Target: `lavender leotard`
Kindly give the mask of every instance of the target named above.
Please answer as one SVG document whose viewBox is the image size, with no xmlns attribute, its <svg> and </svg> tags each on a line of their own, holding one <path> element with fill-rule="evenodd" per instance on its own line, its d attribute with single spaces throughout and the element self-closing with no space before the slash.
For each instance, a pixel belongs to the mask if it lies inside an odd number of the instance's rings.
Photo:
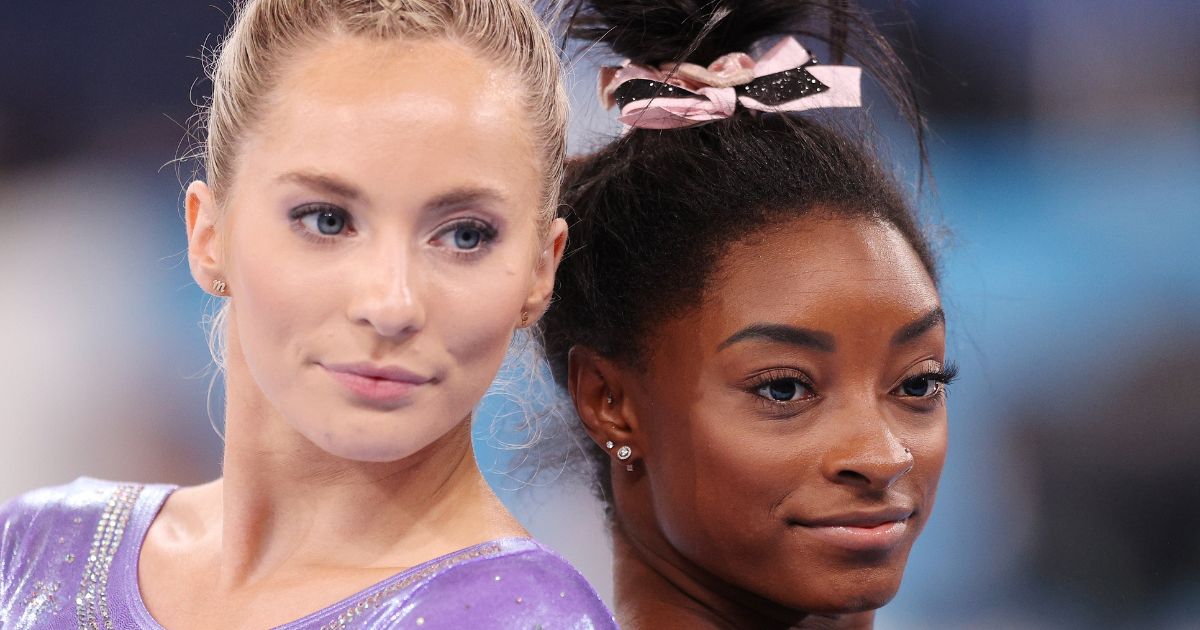
<svg viewBox="0 0 1200 630">
<path fill-rule="evenodd" d="M 6 630 L 86 628 L 162 630 L 143 604 L 137 584 L 137 565 L 141 544 L 153 520 L 174 486 L 124 484 L 81 478 L 70 484 L 31 492 L 0 506 L 0 627 Z M 531 539 L 509 538 L 483 543 L 415 566 L 337 603 L 279 627 L 287 630 L 314 628 L 413 629 L 616 629 L 612 615 L 582 576 L 562 558 Z"/>
</svg>

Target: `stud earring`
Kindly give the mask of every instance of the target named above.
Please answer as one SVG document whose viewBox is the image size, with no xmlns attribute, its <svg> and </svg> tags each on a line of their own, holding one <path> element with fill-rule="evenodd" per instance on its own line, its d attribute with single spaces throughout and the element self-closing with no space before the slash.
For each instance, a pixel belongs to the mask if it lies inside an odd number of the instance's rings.
<svg viewBox="0 0 1200 630">
<path fill-rule="evenodd" d="M 227 283 L 223 280 L 219 279 L 215 279 L 212 284 L 212 288 L 213 292 L 219 295 L 225 294 L 227 287 Z"/>
<path fill-rule="evenodd" d="M 614 400 L 611 394 L 607 394 L 606 397 L 606 403 L 610 405 L 612 405 L 614 401 Z"/>
<path fill-rule="evenodd" d="M 623 445 L 617 450 L 616 455 L 619 460 L 624 461 L 628 460 L 632 454 L 632 449 L 627 445 Z M 626 471 L 631 472 L 635 469 L 632 462 L 626 462 Z"/>
<path fill-rule="evenodd" d="M 529 318 L 529 314 L 527 310 L 523 310 L 521 316 L 521 325 L 523 326 L 528 324 Z"/>
<path fill-rule="evenodd" d="M 611 450 L 614 446 L 614 442 L 610 440 L 609 440 L 605 442 L 605 448 Z"/>
</svg>

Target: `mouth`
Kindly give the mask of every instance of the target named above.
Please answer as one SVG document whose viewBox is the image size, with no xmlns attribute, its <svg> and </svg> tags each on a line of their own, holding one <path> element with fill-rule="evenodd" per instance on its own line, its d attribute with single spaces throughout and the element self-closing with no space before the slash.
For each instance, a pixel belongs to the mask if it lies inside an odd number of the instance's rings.
<svg viewBox="0 0 1200 630">
<path fill-rule="evenodd" d="M 355 398 L 376 405 L 395 405 L 405 402 L 416 391 L 423 386 L 432 383 L 435 379 L 395 366 L 383 366 L 367 363 L 333 364 L 317 363 L 345 390 Z"/>
<path fill-rule="evenodd" d="M 817 518 L 788 521 L 788 525 L 813 537 L 827 544 L 844 550 L 862 552 L 877 551 L 888 551 L 899 545 L 907 538 L 914 511 L 910 508 L 890 508 L 877 511 L 848 513 Z"/>
</svg>

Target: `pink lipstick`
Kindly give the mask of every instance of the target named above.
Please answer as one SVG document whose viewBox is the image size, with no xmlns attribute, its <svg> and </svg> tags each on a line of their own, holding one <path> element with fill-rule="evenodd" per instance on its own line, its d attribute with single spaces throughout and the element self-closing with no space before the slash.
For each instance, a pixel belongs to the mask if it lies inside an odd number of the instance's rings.
<svg viewBox="0 0 1200 630">
<path fill-rule="evenodd" d="M 353 396 L 366 402 L 378 405 L 392 405 L 404 402 L 413 392 L 434 379 L 394 366 L 380 366 L 368 363 L 354 363 L 350 364 L 319 364 L 329 373 L 331 377 Z"/>
</svg>

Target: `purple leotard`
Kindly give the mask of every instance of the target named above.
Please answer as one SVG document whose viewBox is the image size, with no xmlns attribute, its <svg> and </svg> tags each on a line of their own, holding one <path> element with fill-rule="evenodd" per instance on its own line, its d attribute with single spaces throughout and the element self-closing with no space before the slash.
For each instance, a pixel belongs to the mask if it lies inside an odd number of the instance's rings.
<svg viewBox="0 0 1200 630">
<path fill-rule="evenodd" d="M 174 486 L 122 484 L 82 478 L 68 485 L 31 492 L 0 506 L 0 627 L 8 630 L 85 628 L 108 629 L 162 629 L 145 608 L 137 584 L 137 565 L 141 544 L 153 520 Z M 278 627 L 289 630 L 304 628 L 523 629 L 616 629 L 614 619 L 594 590 L 576 570 L 555 553 L 531 539 L 509 538 L 482 543 L 408 569 L 337 603 Z"/>
</svg>

